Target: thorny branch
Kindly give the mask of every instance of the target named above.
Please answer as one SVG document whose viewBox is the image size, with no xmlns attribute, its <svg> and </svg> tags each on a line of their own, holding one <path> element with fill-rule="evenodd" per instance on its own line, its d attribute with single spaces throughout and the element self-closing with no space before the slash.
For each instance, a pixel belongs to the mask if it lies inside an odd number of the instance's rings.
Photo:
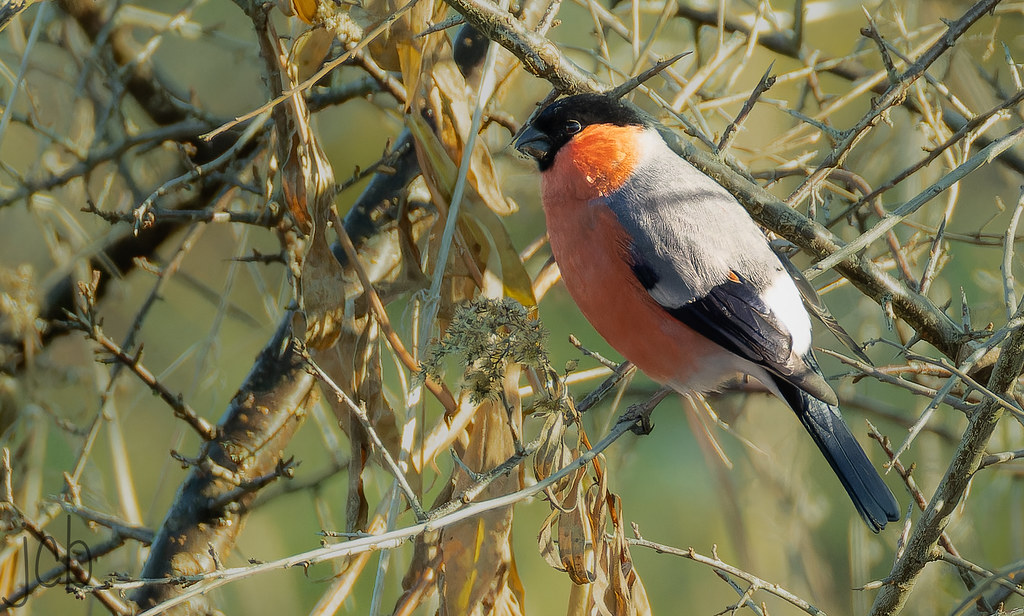
<svg viewBox="0 0 1024 616">
<path fill-rule="evenodd" d="M 710 557 L 697 553 L 692 547 L 685 550 L 647 540 L 640 535 L 638 527 L 634 524 L 633 529 L 636 536 L 627 540 L 632 545 L 648 548 L 660 553 L 683 557 L 708 566 L 716 570 L 743 580 L 749 584 L 751 591 L 763 590 L 786 601 L 807 613 L 817 616 L 825 616 L 825 612 L 817 608 L 801 598 L 777 584 L 766 581 L 739 568 L 724 562 L 716 557 Z"/>
<path fill-rule="evenodd" d="M 932 552 L 965 492 L 970 480 L 981 466 L 987 443 L 1004 411 L 1004 406 L 987 397 L 969 419 L 969 424 L 942 480 L 912 533 L 903 556 L 898 560 L 876 599 L 871 612 L 872 616 L 896 614 L 902 609 L 920 573 L 929 560 Z M 1016 328 L 1002 345 L 1002 351 L 987 385 L 989 389 L 999 395 L 1010 395 L 1024 366 L 1024 328 Z M 1024 303 L 1015 314 L 1016 319 L 1024 316 Z"/>
<path fill-rule="evenodd" d="M 178 575 L 184 570 L 207 571 L 215 569 L 215 560 L 224 558 L 234 546 L 242 518 L 257 492 L 246 487 L 265 484 L 262 478 L 278 476 L 281 472 L 284 447 L 304 420 L 306 407 L 310 404 L 313 379 L 305 370 L 302 358 L 290 341 L 290 315 L 286 315 L 275 335 L 262 351 L 219 424 L 215 438 L 202 443 L 194 465 L 157 532 L 141 577 L 159 578 Z M 131 598 L 142 607 L 147 608 L 178 594 L 174 587 L 163 585 L 139 588 Z M 201 597 L 190 602 L 190 610 L 204 610 Z"/>
<path fill-rule="evenodd" d="M 69 315 L 70 324 L 83 332 L 116 360 L 133 372 L 140 380 L 171 407 L 176 417 L 183 419 L 205 442 L 217 437 L 217 429 L 198 414 L 185 402 L 180 394 L 175 394 L 159 381 L 152 372 L 143 365 L 141 360 L 142 348 L 140 347 L 134 356 L 130 356 L 122 350 L 118 344 L 106 336 L 98 324 L 81 315 Z"/>
<path fill-rule="evenodd" d="M 870 437 L 877 442 L 889 458 L 889 463 L 902 479 L 919 510 L 924 511 L 929 503 L 912 475 L 914 470 L 913 464 L 910 468 L 905 467 L 896 457 L 896 453 L 892 448 L 889 439 L 880 433 L 872 423 L 868 422 Z M 959 552 L 946 532 L 942 532 L 939 538 L 939 545 L 947 552 L 955 556 L 959 556 Z M 969 591 L 975 587 L 975 581 L 971 574 L 968 570 L 960 568 L 959 573 Z"/>
<path fill-rule="evenodd" d="M 417 520 L 424 520 L 426 515 L 404 473 L 389 451 L 384 445 L 369 419 L 364 408 L 359 405 L 334 382 L 329 375 L 320 368 L 313 359 L 307 354 L 303 357 L 319 379 L 323 381 L 359 420 L 370 437 L 375 447 L 398 483 L 410 507 L 416 515 Z"/>
<path fill-rule="evenodd" d="M 444 508 L 430 512 L 426 521 L 400 529 L 357 539 L 246 567 L 224 568 L 194 575 L 184 575 L 162 578 L 146 577 L 125 582 L 115 581 L 83 588 L 83 592 L 138 589 L 153 586 L 184 586 L 183 591 L 162 603 L 153 605 L 138 616 L 154 616 L 228 583 L 270 571 L 300 566 L 306 568 L 316 564 L 365 552 L 396 548 L 424 533 L 434 531 L 480 515 L 485 512 L 507 507 L 541 493 L 550 486 L 589 464 L 618 439 L 644 421 L 654 408 L 647 404 L 641 404 L 627 410 L 605 437 L 570 463 L 547 478 L 511 494 L 475 503 L 469 503 L 450 513 Z"/>
<path fill-rule="evenodd" d="M 800 46 L 801 42 L 785 32 L 757 33 L 756 43 L 766 49 L 778 54 L 798 60 L 810 61 L 813 72 L 828 73 L 852 83 L 861 82 L 869 78 L 873 72 L 856 61 L 848 58 L 830 58 L 815 50 Z M 728 32 L 739 32 L 752 37 L 754 33 L 747 24 L 728 15 L 720 14 L 715 10 L 703 10 L 684 2 L 677 2 L 676 6 L 677 14 L 696 24 L 711 26 L 721 25 Z M 944 109 L 942 113 L 943 120 L 957 129 L 962 129 L 969 120 L 953 109 Z M 1013 152 L 1005 152 L 998 160 L 1019 173 L 1024 173 L 1024 160 Z M 872 85 L 870 91 L 880 96 L 892 83 L 880 82 Z M 908 108 L 920 113 L 921 109 L 912 97 L 905 97 L 901 104 Z M 983 136 L 978 141 L 983 146 L 987 145 L 990 139 Z"/>
<path fill-rule="evenodd" d="M 312 563 L 367 551 L 395 547 L 408 539 L 485 512 L 507 506 L 538 493 L 540 484 L 549 483 L 569 473 L 568 466 L 561 474 L 509 496 L 512 500 L 495 499 L 469 505 L 491 482 L 518 467 L 537 447 L 537 441 L 530 442 L 505 462 L 486 472 L 472 475 L 477 482 L 428 514 L 431 519 L 412 527 L 309 552 L 263 565 L 231 569 L 220 568 L 220 555 L 234 544 L 234 530 L 224 533 L 218 546 L 193 544 L 186 546 L 176 554 L 168 545 L 168 536 L 177 531 L 210 523 L 205 515 L 211 513 L 233 521 L 248 507 L 257 490 L 279 477 L 288 475 L 292 466 L 278 455 L 301 420 L 301 411 L 313 379 L 294 370 L 300 364 L 292 349 L 284 344 L 285 321 L 254 367 L 251 378 L 264 377 L 271 381 L 277 376 L 289 375 L 295 378 L 295 383 L 272 382 L 271 393 L 294 397 L 297 406 L 281 405 L 285 411 L 280 424 L 271 426 L 272 437 L 256 455 L 271 458 L 255 462 L 239 458 L 231 447 L 246 441 L 240 435 L 252 426 L 245 426 L 247 410 L 269 408 L 270 403 L 255 399 L 255 392 L 246 383 L 239 398 L 234 401 L 220 426 L 213 426 L 200 417 L 178 397 L 161 385 L 141 363 L 140 352 L 132 353 L 132 343 L 118 346 L 103 335 L 93 315 L 72 316 L 72 323 L 85 332 L 120 364 L 127 367 L 167 402 L 206 442 L 197 457 L 189 460 L 191 467 L 189 479 L 182 487 L 182 495 L 195 497 L 191 503 L 201 503 L 206 510 L 195 516 L 178 501 L 168 515 L 157 539 L 143 580 L 119 580 L 106 585 L 94 583 L 90 589 L 98 594 L 114 589 L 136 589 L 146 605 L 156 605 L 161 599 L 161 592 L 152 589 L 177 585 L 195 585 L 183 594 L 175 592 L 162 596 L 177 595 L 172 601 L 152 608 L 149 613 L 189 600 L 231 580 L 254 575 L 265 570 Z M 1020 129 L 1002 137 L 992 138 L 982 135 L 976 140 L 984 148 L 955 171 L 891 214 L 857 242 L 844 245 L 825 228 L 798 213 L 717 159 L 697 150 L 693 145 L 677 143 L 676 147 L 685 158 L 726 185 L 762 224 L 824 260 L 822 267 L 831 265 L 882 306 L 889 306 L 915 329 L 917 336 L 933 344 L 953 361 L 941 364 L 951 373 L 963 367 L 959 362 L 985 346 L 978 343 L 974 333 L 954 322 L 925 295 L 926 284 L 921 293 L 916 293 L 911 277 L 904 275 L 904 282 L 894 279 L 878 265 L 855 254 L 884 232 L 890 240 L 890 247 L 896 258 L 903 256 L 903 249 L 890 231 L 916 209 L 967 174 L 997 158 L 1012 167 L 1015 158 L 1011 149 L 1021 137 Z M 893 460 L 892 464 L 902 476 L 925 514 L 916 528 L 910 542 L 879 597 L 880 603 L 887 593 L 898 595 L 889 604 L 903 602 L 921 568 L 937 554 L 927 550 L 927 540 L 938 530 L 937 540 L 952 554 L 956 555 L 942 529 L 950 511 L 962 497 L 966 482 L 978 468 L 1020 458 L 1018 451 L 984 455 L 985 444 L 1003 410 L 1015 408 L 1010 395 L 1020 369 L 1023 341 L 1016 325 L 1008 324 L 1001 338 L 994 337 L 987 343 L 993 348 L 1005 337 L 997 362 L 994 354 L 960 377 L 969 383 L 985 382 L 986 369 L 992 369 L 987 389 L 978 387 L 985 395 L 960 400 L 944 389 L 939 391 L 900 379 L 885 371 L 854 360 L 847 362 L 863 373 L 882 380 L 887 380 L 916 393 L 947 403 L 971 415 L 971 424 L 943 482 L 927 508 L 925 496 L 915 486 L 909 470 L 898 461 L 886 442 L 883 447 Z M 880 97 L 871 111 L 847 131 L 834 131 L 841 139 L 814 172 L 801 163 L 800 173 L 808 178 L 791 199 L 797 201 L 812 193 L 815 185 L 843 170 L 838 167 L 861 139 L 885 117 L 886 110 L 900 104 L 917 110 L 917 103 L 907 96 L 910 89 L 936 59 L 942 56 L 973 24 L 997 3 L 993 0 L 976 3 L 958 20 L 947 23 L 947 32 L 913 62 L 904 60 L 907 67 L 901 75 L 888 54 L 899 56 L 882 38 L 873 24 L 868 34 L 877 44 L 890 78 L 888 84 L 873 86 Z M 478 0 L 448 0 L 466 20 L 516 54 L 527 69 L 549 81 L 561 92 L 594 91 L 606 87 L 578 65 L 568 60 L 561 50 L 541 34 L 554 20 L 557 4 L 544 17 L 544 26 L 535 31 L 494 4 Z M 146 62 L 136 63 L 124 31 L 114 27 L 112 36 L 118 44 L 119 61 L 123 61 L 128 90 L 140 99 L 152 117 L 165 119 L 166 126 L 144 134 L 149 141 L 161 137 L 175 140 L 209 127 L 209 118 L 198 120 L 182 117 L 182 110 L 190 108 L 189 104 L 169 92 L 150 72 Z M 725 31 L 738 31 L 747 34 L 748 50 L 756 45 L 808 61 L 811 89 L 817 72 L 831 72 L 846 79 L 858 79 L 871 74 L 850 62 L 842 62 L 809 55 L 803 44 L 802 3 L 798 2 L 792 35 L 750 28 L 716 13 L 696 15 L 680 2 L 675 14 L 688 17 L 694 24 L 705 23 L 709 15 L 719 31 L 721 51 Z M 969 120 L 963 119 L 958 130 L 921 160 L 902 171 L 893 180 L 866 194 L 850 211 L 877 197 L 932 161 L 956 144 L 970 142 L 971 132 L 987 129 L 1003 111 L 1011 109 L 1021 101 L 1019 83 L 1017 92 L 991 110 Z M 31 192 L 4 201 L 11 203 L 35 192 L 55 188 L 113 161 L 144 142 L 142 136 L 128 139 L 102 150 L 92 152 L 71 168 L 77 172 L 50 177 L 39 183 L 23 183 L 20 190 Z M 244 212 L 203 209 L 207 202 L 200 200 L 198 205 L 186 211 L 156 208 L 140 209 L 139 221 L 151 220 L 160 223 L 184 221 L 239 222 L 274 225 L 278 220 Z M 352 92 L 378 92 L 383 88 L 402 103 L 414 97 L 414 92 L 378 65 L 362 45 L 344 52 L 346 57 L 354 58 L 372 77 L 352 87 Z M 199 179 L 205 172 L 228 162 L 228 154 L 238 154 L 248 137 L 255 139 L 257 135 L 252 133 L 218 150 L 213 163 L 202 163 L 160 187 L 141 203 L 152 206 L 161 194 L 186 184 L 188 179 Z M 199 563 L 203 568 L 216 570 L 194 575 L 182 575 L 179 570 L 159 570 L 158 562 L 195 554 L 210 554 L 213 564 Z M 353 246 L 345 244 L 346 253 L 359 276 L 359 284 L 374 302 L 374 311 L 385 330 L 390 327 L 382 304 L 361 266 Z M 764 78 L 718 141 L 719 150 L 727 149 L 737 128 L 769 84 Z M 107 35 L 107 25 L 98 24 L 97 14 L 89 12 L 88 3 L 64 2 L 80 19 L 90 35 L 101 38 Z M 634 425 L 630 419 L 621 421 L 607 437 L 573 463 L 577 469 L 591 459 L 612 441 Z M 746 573 L 729 572 L 749 584 L 737 605 L 752 604 L 749 596 L 758 589 L 786 591 Z M 404 478 L 398 464 L 389 458 L 388 464 L 417 515 L 423 514 L 413 489 Z M 632 39 L 637 69 L 641 58 L 650 56 L 653 37 L 641 48 L 638 33 L 626 27 L 615 30 Z M 403 12 L 412 8 L 411 1 L 378 22 L 368 39 L 385 31 Z M 690 550 L 678 555 L 704 562 L 719 571 L 728 571 L 728 565 L 715 558 L 707 559 Z M 632 369 L 628 364 L 621 364 L 599 392 L 606 392 Z M 431 389 L 451 412 L 455 406 L 454 400 L 442 383 Z M 343 96 L 333 90 L 310 93 L 310 99 L 331 105 L 332 96 Z M 1006 239 L 998 238 L 993 243 L 1005 242 L 1005 259 L 1012 266 L 1013 232 L 1011 228 Z M 990 573 L 963 559 L 954 559 L 956 567 L 983 575 Z M 647 542 L 638 536 L 633 544 L 665 551 L 676 549 Z M 331 64 L 321 69 L 317 76 L 298 87 L 303 90 L 338 64 Z M 797 603 L 780 594 L 783 598 L 810 613 L 821 613 L 807 602 Z M 1013 298 L 1012 271 L 1006 266 L 1007 298 Z M 401 355 L 401 342 L 392 329 L 388 335 L 396 352 Z M 400 358 L 407 368 L 413 369 L 415 362 L 409 353 Z M 374 430 L 365 414 L 356 413 L 373 436 Z M 666 4 L 661 17 L 662 23 L 672 15 L 671 4 Z M 618 19 L 610 13 L 601 12 L 595 20 Z M 599 394 L 596 389 L 580 406 L 584 407 Z M 232 429 L 239 438 L 237 442 L 225 437 Z M 1024 315 L 1018 310 L 1010 322 L 1019 322 Z M 376 445 L 385 456 L 389 453 L 379 440 Z M 348 400 L 354 410 L 360 410 L 358 401 Z M 259 122 L 254 122 L 246 128 L 256 132 Z M 380 231 L 380 226 L 369 225 L 371 234 Z M 284 368 L 272 365 L 274 361 L 284 362 Z M 124 212 L 107 217 L 125 218 Z M 78 514 L 86 517 L 89 512 L 79 509 Z M 735 50 L 743 49 L 737 38 Z M 493 110 L 496 117 L 501 117 L 501 110 Z M 412 151 L 409 141 L 404 152 Z M 724 59 L 725 55 L 716 57 L 716 62 Z M 822 129 L 829 128 L 826 123 L 821 123 Z M 758 21 L 764 16 L 759 10 Z M 290 94 L 286 91 L 279 100 Z"/>
<path fill-rule="evenodd" d="M 826 178 L 831 169 L 840 166 L 854 146 L 879 122 L 887 111 L 904 100 L 911 85 L 940 57 L 977 21 L 992 10 L 1001 0 L 981 0 L 972 6 L 956 21 L 947 23 L 948 31 L 897 78 L 882 95 L 873 102 L 871 112 L 862 117 L 853 127 L 845 132 L 842 139 L 825 159 L 804 183 L 787 198 L 786 202 L 795 205 L 803 201 L 818 184 Z"/>
</svg>

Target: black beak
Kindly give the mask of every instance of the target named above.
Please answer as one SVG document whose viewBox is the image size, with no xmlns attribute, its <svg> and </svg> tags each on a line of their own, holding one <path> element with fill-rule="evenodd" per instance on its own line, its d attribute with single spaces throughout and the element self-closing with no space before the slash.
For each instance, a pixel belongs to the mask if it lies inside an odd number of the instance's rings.
<svg viewBox="0 0 1024 616">
<path fill-rule="evenodd" d="M 530 124 L 522 132 L 513 145 L 518 151 L 539 161 L 547 157 L 551 149 L 551 143 L 549 137 Z"/>
</svg>

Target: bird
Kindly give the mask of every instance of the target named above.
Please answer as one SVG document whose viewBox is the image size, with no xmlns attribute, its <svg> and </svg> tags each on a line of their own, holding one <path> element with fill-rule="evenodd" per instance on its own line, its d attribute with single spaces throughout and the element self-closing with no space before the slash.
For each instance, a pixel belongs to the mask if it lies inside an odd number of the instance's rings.
<svg viewBox="0 0 1024 616">
<path fill-rule="evenodd" d="M 654 380 L 682 393 L 714 391 L 739 374 L 750 375 L 787 404 L 794 412 L 839 479 L 865 523 L 876 533 L 900 518 L 899 504 L 842 418 L 836 394 L 823 377 L 811 345 L 812 324 L 800 290 L 812 289 L 786 257 L 774 251 L 765 235 L 730 191 L 674 153 L 665 138 L 667 129 L 639 107 L 608 94 L 578 94 L 558 99 L 535 114 L 512 144 L 520 153 L 536 161 L 541 177 L 541 196 L 550 247 L 568 292 L 595 330 L 616 350 Z"/>
</svg>

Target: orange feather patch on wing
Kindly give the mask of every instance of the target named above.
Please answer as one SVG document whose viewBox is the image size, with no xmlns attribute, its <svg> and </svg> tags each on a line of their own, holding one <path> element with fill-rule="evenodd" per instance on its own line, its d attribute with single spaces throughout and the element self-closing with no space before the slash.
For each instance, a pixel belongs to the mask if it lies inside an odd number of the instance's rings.
<svg viewBox="0 0 1024 616">
<path fill-rule="evenodd" d="M 619 126 L 604 124 L 587 126 L 568 143 L 559 154 L 559 158 L 565 158 L 574 166 L 582 179 L 600 196 L 608 195 L 621 187 L 631 177 L 640 155 L 638 139 L 644 129 L 639 126 Z"/>
</svg>

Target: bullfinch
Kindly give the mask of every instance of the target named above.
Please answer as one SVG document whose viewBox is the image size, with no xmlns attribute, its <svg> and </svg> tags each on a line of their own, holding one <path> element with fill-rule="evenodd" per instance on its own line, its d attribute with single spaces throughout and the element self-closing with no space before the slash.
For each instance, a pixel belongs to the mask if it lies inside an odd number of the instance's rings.
<svg viewBox="0 0 1024 616">
<path fill-rule="evenodd" d="M 515 142 L 516 149 L 537 161 L 542 176 L 542 197 L 551 249 L 569 293 L 596 330 L 617 350 L 651 378 L 680 392 L 709 392 L 739 372 L 754 377 L 791 407 L 842 483 L 863 519 L 875 533 L 901 517 L 898 503 L 841 417 L 836 395 L 823 378 L 811 347 L 811 323 L 794 276 L 800 273 L 775 252 L 747 212 L 727 190 L 674 153 L 660 132 L 666 130 L 633 104 L 602 94 L 583 94 L 560 99 L 539 112 Z"/>
</svg>

